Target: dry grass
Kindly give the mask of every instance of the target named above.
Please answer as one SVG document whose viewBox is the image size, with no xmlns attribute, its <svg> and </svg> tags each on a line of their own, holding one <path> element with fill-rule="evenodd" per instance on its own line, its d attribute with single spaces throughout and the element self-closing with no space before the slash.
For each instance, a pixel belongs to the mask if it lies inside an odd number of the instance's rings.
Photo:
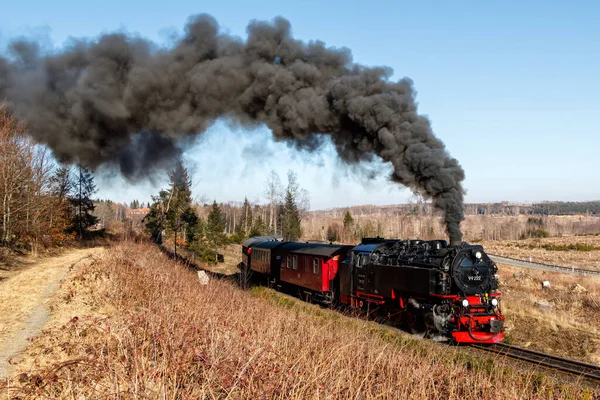
<svg viewBox="0 0 600 400">
<path fill-rule="evenodd" d="M 82 268 L 72 281 L 63 287 L 63 292 L 83 303 L 91 310 L 106 310 L 106 314 L 65 316 L 62 324 L 46 331 L 28 351 L 34 364 L 8 383 L 8 394 L 22 398 L 159 398 L 188 399 L 211 398 L 336 398 L 406 398 L 461 399 L 474 396 L 482 398 L 593 398 L 595 393 L 575 382 L 563 386 L 531 369 L 521 370 L 503 360 L 481 358 L 427 341 L 418 341 L 375 324 L 353 319 L 262 289 L 251 292 L 243 291 L 226 281 L 213 280 L 206 286 L 199 285 L 195 273 L 169 260 L 150 245 L 129 244 L 108 250 L 102 260 Z"/>
<path fill-rule="evenodd" d="M 48 286 L 53 282 L 58 283 L 67 273 L 71 265 L 87 257 L 92 253 L 98 254 L 103 249 L 86 249 L 74 250 L 62 256 L 50 259 L 42 259 L 36 262 L 30 262 L 25 270 L 23 270 L 0 283 L 0 349 L 10 333 L 19 330 L 34 308 L 43 303 L 51 293 L 46 293 Z"/>
<path fill-rule="evenodd" d="M 583 251 L 571 250 L 567 251 L 553 250 L 549 249 L 565 246 L 581 244 L 595 248 L 600 248 L 600 236 L 588 235 L 590 236 L 571 236 L 536 239 L 499 241 L 486 241 L 481 243 L 488 253 L 511 256 L 517 258 L 528 259 L 531 257 L 533 261 L 586 269 L 600 269 L 600 250 Z"/>
<path fill-rule="evenodd" d="M 506 315 L 508 336 L 515 345 L 524 346 L 566 357 L 578 359 L 600 365 L 600 278 L 588 277 L 513 267 L 499 263 L 499 272 L 501 277 L 500 288 L 503 294 L 503 311 Z M 540 301 L 548 302 L 552 308 L 547 310 L 534 304 Z M 542 281 L 550 281 L 551 289 L 542 289 Z"/>
</svg>

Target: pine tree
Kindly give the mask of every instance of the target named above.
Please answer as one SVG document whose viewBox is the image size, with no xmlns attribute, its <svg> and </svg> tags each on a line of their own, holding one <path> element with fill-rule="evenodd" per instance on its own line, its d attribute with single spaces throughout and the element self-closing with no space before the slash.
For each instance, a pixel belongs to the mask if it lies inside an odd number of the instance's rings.
<svg viewBox="0 0 600 400">
<path fill-rule="evenodd" d="M 146 232 L 151 236 L 152 240 L 159 244 L 161 244 L 163 240 L 163 233 L 166 223 L 166 214 L 167 206 L 170 196 L 170 192 L 161 189 L 158 196 L 152 196 L 153 203 L 150 207 L 150 210 L 144 219 Z"/>
<path fill-rule="evenodd" d="M 261 236 L 265 235 L 268 229 L 268 228 L 260 215 L 259 215 L 254 219 L 253 224 L 248 236 L 251 237 L 257 236 Z"/>
<path fill-rule="evenodd" d="M 93 176 L 91 172 L 84 167 L 78 165 L 78 176 L 76 176 L 73 185 L 72 184 L 75 193 L 71 201 L 72 208 L 74 212 L 73 222 L 71 230 L 78 233 L 80 239 L 83 239 L 85 233 L 87 233 L 88 229 L 98 222 L 98 218 L 92 214 L 95 208 L 91 197 L 96 191 L 96 187 L 93 181 Z"/>
<path fill-rule="evenodd" d="M 175 255 L 177 252 L 177 242 L 179 233 L 183 232 L 183 237 L 189 244 L 189 239 L 194 237 L 194 232 L 198 219 L 197 215 L 191 206 L 191 180 L 187 170 L 180 160 L 176 164 L 174 170 L 169 174 L 170 182 L 170 189 L 168 192 L 168 200 L 166 210 L 166 223 L 167 227 L 174 235 L 174 245 Z"/>
<path fill-rule="evenodd" d="M 205 231 L 207 240 L 210 246 L 215 249 L 224 244 L 226 240 L 226 237 L 224 232 L 226 224 L 225 217 L 216 201 L 213 201 L 212 209 L 208 216 Z"/>
<path fill-rule="evenodd" d="M 286 192 L 285 201 L 283 209 L 284 213 L 283 218 L 283 234 L 284 240 L 289 241 L 296 241 L 302 236 L 301 222 L 298 209 L 296 203 L 293 192 L 289 187 Z"/>
<path fill-rule="evenodd" d="M 348 230 L 349 228 L 350 230 L 354 222 L 354 220 L 349 210 L 347 210 L 344 216 L 343 225 L 344 223 L 344 229 Z"/>
<path fill-rule="evenodd" d="M 177 254 L 177 243 L 179 239 L 183 238 L 187 245 L 196 239 L 198 231 L 199 220 L 197 215 L 192 207 L 191 198 L 191 181 L 187 170 L 181 161 L 178 161 L 173 170 L 169 173 L 170 183 L 170 188 L 167 190 L 161 190 L 158 196 L 152 196 L 153 203 L 150 207 L 150 211 L 145 218 L 145 229 L 151 236 L 154 241 L 162 244 L 164 231 L 174 235 L 174 250 Z M 142 206 L 135 199 L 135 206 Z"/>
<path fill-rule="evenodd" d="M 350 210 L 347 210 L 344 216 L 343 223 L 343 236 L 342 240 L 349 240 L 355 235 L 353 234 L 354 220 L 350 212 Z"/>
</svg>

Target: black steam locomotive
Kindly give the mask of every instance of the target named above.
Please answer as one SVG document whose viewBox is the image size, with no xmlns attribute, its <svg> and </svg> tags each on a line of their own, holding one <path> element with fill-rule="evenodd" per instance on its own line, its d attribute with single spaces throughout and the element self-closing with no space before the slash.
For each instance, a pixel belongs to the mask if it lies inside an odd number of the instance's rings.
<svg viewBox="0 0 600 400">
<path fill-rule="evenodd" d="M 379 238 L 365 239 L 358 246 L 306 243 L 282 242 L 276 237 L 258 237 L 244 241 L 242 266 L 246 273 L 256 274 L 274 284 L 297 288 L 313 300 L 325 303 L 347 304 L 351 307 L 364 308 L 389 322 L 407 325 L 413 330 L 422 331 L 433 337 L 446 337 L 462 343 L 494 343 L 504 339 L 504 317 L 500 311 L 497 268 L 495 264 L 485 253 L 482 246 L 463 243 L 457 246 L 449 246 L 445 240 L 424 241 L 416 240 L 387 240 Z"/>
</svg>

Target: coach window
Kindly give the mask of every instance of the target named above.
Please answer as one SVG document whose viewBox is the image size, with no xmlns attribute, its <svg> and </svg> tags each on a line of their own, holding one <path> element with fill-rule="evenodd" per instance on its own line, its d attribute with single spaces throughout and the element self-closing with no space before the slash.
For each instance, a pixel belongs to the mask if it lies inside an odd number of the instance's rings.
<svg viewBox="0 0 600 400">
<path fill-rule="evenodd" d="M 304 266 L 305 272 L 309 272 L 310 268 L 310 258 L 308 257 L 304 257 Z"/>
<path fill-rule="evenodd" d="M 318 274 L 320 269 L 320 262 L 318 258 L 314 258 L 313 263 L 313 272 L 314 274 Z"/>
<path fill-rule="evenodd" d="M 286 258 L 286 266 L 289 270 L 290 269 L 291 263 L 291 258 L 292 257 L 288 256 Z"/>
<path fill-rule="evenodd" d="M 293 257 L 293 269 L 296 270 L 297 270 L 297 257 L 295 254 Z"/>
</svg>

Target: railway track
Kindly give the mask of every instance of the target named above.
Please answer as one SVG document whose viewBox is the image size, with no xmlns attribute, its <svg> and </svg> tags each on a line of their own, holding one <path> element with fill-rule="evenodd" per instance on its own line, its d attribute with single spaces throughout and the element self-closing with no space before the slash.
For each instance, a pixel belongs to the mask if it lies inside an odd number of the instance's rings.
<svg viewBox="0 0 600 400">
<path fill-rule="evenodd" d="M 514 266 L 549 271 L 558 272 L 576 275 L 591 276 L 600 276 L 600 270 L 593 270 L 562 266 L 550 264 L 547 264 L 520 259 L 488 253 L 488 255 L 494 262 L 508 264 Z"/>
<path fill-rule="evenodd" d="M 568 359 L 532 350 L 513 346 L 502 343 L 492 345 L 472 345 L 472 347 L 488 352 L 495 353 L 510 358 L 528 362 L 549 369 L 565 372 L 587 378 L 595 381 L 600 382 L 600 366 L 595 365 Z"/>
</svg>

